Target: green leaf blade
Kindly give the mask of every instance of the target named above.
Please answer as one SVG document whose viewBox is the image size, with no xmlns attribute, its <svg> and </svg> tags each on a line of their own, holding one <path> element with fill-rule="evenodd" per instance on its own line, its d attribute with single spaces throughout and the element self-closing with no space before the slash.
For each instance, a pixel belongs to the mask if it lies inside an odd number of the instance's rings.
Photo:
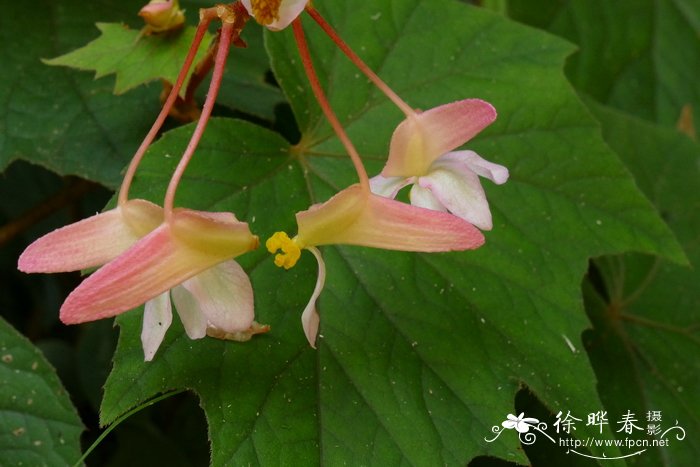
<svg viewBox="0 0 700 467">
<path fill-rule="evenodd" d="M 605 296 L 593 291 L 588 291 L 588 309 L 596 328 L 593 337 L 598 342 L 594 360 L 596 371 L 604 375 L 607 385 L 602 394 L 608 404 L 619 411 L 632 404 L 639 415 L 650 411 L 661 411 L 664 430 L 677 422 L 688 433 L 700 430 L 700 423 L 694 410 L 700 403 L 697 375 L 700 369 L 696 356 L 700 350 L 697 327 L 700 322 L 700 296 L 697 291 L 700 243 L 698 218 L 695 214 L 700 206 L 700 199 L 695 188 L 699 176 L 700 146 L 675 131 L 651 124 L 596 103 L 589 102 L 589 106 L 603 124 L 604 136 L 633 172 L 640 186 L 653 201 L 676 234 L 688 257 L 690 265 L 671 264 L 661 259 L 632 254 L 596 260 L 605 281 Z M 700 452 L 700 447 L 694 438 L 688 436 L 680 442 L 671 433 L 669 448 L 655 448 L 655 460 L 643 465 L 682 465 L 693 461 Z M 612 371 L 600 355 L 611 353 L 610 346 L 622 349 L 624 358 L 629 361 L 629 370 L 622 374 Z M 618 388 L 625 384 L 632 387 L 623 392 L 607 390 L 607 387 Z"/>
<path fill-rule="evenodd" d="M 171 83 L 175 82 L 194 37 L 196 28 L 188 27 L 168 34 L 146 35 L 139 31 L 130 29 L 123 24 L 113 23 L 97 23 L 96 26 L 100 32 L 99 37 L 83 47 L 61 56 L 43 60 L 47 65 L 65 66 L 82 70 L 94 70 L 96 79 L 112 74 L 116 75 L 114 94 L 122 94 L 137 86 L 159 79 L 163 79 Z M 197 54 L 193 63 L 197 63 L 205 56 L 210 36 L 206 36 Z"/>
<path fill-rule="evenodd" d="M 634 249 L 683 261 L 683 252 L 650 203 L 640 194 L 628 172 L 602 140 L 599 128 L 564 78 L 560 68 L 571 45 L 493 15 L 452 2 L 411 1 L 394 4 L 352 6 L 356 16 L 346 14 L 346 4 L 325 4 L 322 11 L 344 36 L 414 107 L 427 108 L 466 97 L 481 97 L 497 105 L 499 121 L 467 146 L 486 158 L 509 166 L 512 180 L 499 187 L 484 182 L 496 221 L 483 249 L 435 256 L 344 247 L 324 248 L 329 273 L 320 304 L 322 320 L 318 351 L 309 350 L 298 319 L 315 282 L 316 266 L 309 254 L 289 273 L 275 268 L 263 250 L 240 258 L 254 281 L 257 321 L 272 324 L 272 332 L 244 344 L 187 340 L 179 326 L 171 329 L 154 361 L 144 365 L 138 340 L 140 315 L 133 311 L 121 318 L 122 334 L 103 404 L 104 424 L 154 394 L 175 387 L 190 387 L 200 396 L 209 420 L 214 464 L 326 462 L 369 463 L 384 461 L 465 465 L 472 457 L 486 453 L 526 464 L 517 436 L 506 432 L 494 444 L 484 441 L 514 408 L 513 397 L 523 384 L 529 386 L 552 412 L 571 410 L 578 418 L 602 408 L 580 335 L 589 325 L 582 307 L 580 285 L 589 257 Z M 287 33 L 267 34 L 266 41 L 277 77 L 291 103 L 304 137 L 294 148 L 269 132 L 226 119 L 212 121 L 180 190 L 177 204 L 193 208 L 233 211 L 263 239 L 278 229 L 295 233 L 294 212 L 326 199 L 355 180 L 349 161 L 314 103 Z M 314 57 L 327 63 L 320 74 L 333 106 L 374 173 L 382 167 L 391 133 L 402 117 L 374 90 L 305 22 Z M 187 127 L 170 132 L 150 150 L 133 193 L 159 202 L 171 171 L 191 129 Z M 379 13 L 387 22 L 376 21 L 376 29 L 360 28 Z M 598 431 L 581 425 L 575 435 L 582 437 Z M 613 449 L 595 450 L 594 454 L 612 456 L 620 453 Z M 424 433 L 429 439 L 419 450 L 416 440 Z M 285 420 L 299 435 L 284 431 Z M 449 25 L 455 36 L 439 33 Z"/>
<path fill-rule="evenodd" d="M 71 465 L 80 458 L 80 436 L 84 428 L 76 411 L 53 369 L 38 349 L 16 331 L 4 320 L 0 318 L 0 402 L 0 462 L 4 465 Z"/>
</svg>

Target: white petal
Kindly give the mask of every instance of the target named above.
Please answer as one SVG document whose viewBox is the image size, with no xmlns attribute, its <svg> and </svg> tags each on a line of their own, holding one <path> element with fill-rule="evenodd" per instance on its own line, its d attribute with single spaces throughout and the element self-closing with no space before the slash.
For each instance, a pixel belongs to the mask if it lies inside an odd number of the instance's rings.
<svg viewBox="0 0 700 467">
<path fill-rule="evenodd" d="M 172 310 L 169 291 L 164 293 L 146 302 L 144 309 L 141 337 L 142 346 L 144 351 L 144 361 L 151 361 L 157 351 L 163 340 L 164 336 L 172 321 Z"/>
<path fill-rule="evenodd" d="M 412 205 L 436 211 L 444 212 L 448 211 L 445 207 L 431 192 L 431 191 L 417 184 L 411 188 L 410 195 L 410 201 Z"/>
<path fill-rule="evenodd" d="M 502 426 L 507 429 L 512 429 L 516 427 L 516 422 L 512 420 L 507 420 L 502 422 Z"/>
<path fill-rule="evenodd" d="M 176 286 L 171 291 L 171 295 L 177 312 L 180 318 L 184 328 L 187 334 L 190 339 L 198 339 L 202 338 L 206 335 L 207 323 L 207 319 L 200 310 L 195 297 L 186 289 L 181 286 Z"/>
<path fill-rule="evenodd" d="M 275 31 L 280 30 L 285 28 L 301 14 L 309 0 L 282 0 L 279 7 L 278 15 L 278 19 L 273 21 L 265 26 L 269 29 Z M 241 0 L 243 5 L 250 15 L 254 17 L 252 4 L 252 0 Z"/>
<path fill-rule="evenodd" d="M 270 30 L 280 30 L 286 27 L 290 24 L 302 13 L 309 1 L 310 0 L 282 0 L 279 11 L 279 19 L 267 26 Z"/>
<path fill-rule="evenodd" d="M 434 167 L 427 176 L 419 178 L 418 184 L 423 187 L 430 190 L 437 199 L 453 214 L 469 222 L 482 230 L 492 230 L 492 219 L 488 203 L 478 175 L 469 169 L 464 163 L 444 161 L 440 164 L 434 164 Z"/>
<path fill-rule="evenodd" d="M 482 158 L 473 151 L 465 150 L 463 151 L 457 151 L 445 154 L 436 161 L 437 164 L 441 161 L 459 161 L 467 165 L 467 167 L 479 175 L 488 179 L 499 185 L 505 183 L 509 177 L 509 170 L 504 166 L 490 162 Z"/>
<path fill-rule="evenodd" d="M 230 333 L 246 330 L 251 326 L 254 318 L 254 299 L 252 286 L 247 274 L 235 260 L 230 260 L 221 263 L 187 280 L 180 285 L 195 298 L 197 308 L 206 318 L 209 324 L 222 331 Z"/>
<path fill-rule="evenodd" d="M 313 253 L 318 263 L 318 274 L 316 284 L 314 290 L 310 299 L 302 314 L 301 319 L 304 332 L 312 348 L 316 348 L 315 343 L 320 321 L 320 317 L 316 308 L 316 302 L 324 286 L 326 273 L 325 267 L 325 263 L 319 250 L 314 247 L 307 247 L 307 249 Z"/>
<path fill-rule="evenodd" d="M 529 430 L 530 426 L 528 424 L 520 422 L 517 422 L 515 425 L 515 429 L 520 433 L 525 433 L 529 432 Z"/>
<path fill-rule="evenodd" d="M 372 192 L 379 195 L 389 198 L 394 199 L 400 190 L 404 187 L 413 182 L 414 178 L 396 177 L 385 177 L 380 175 L 370 178 L 370 187 Z"/>
</svg>

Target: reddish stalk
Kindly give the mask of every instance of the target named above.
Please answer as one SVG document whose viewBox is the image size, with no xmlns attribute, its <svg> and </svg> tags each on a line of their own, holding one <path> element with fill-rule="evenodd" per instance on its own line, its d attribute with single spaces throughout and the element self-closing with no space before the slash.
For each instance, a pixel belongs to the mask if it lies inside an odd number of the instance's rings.
<svg viewBox="0 0 700 467">
<path fill-rule="evenodd" d="M 362 72 L 408 117 L 415 115 L 415 111 L 405 102 L 370 68 L 363 61 L 342 39 L 332 27 L 320 14 L 313 6 L 307 4 L 306 10 L 309 14 L 324 31 L 353 63 Z"/>
<path fill-rule="evenodd" d="M 300 19 L 298 16 L 292 23 L 294 34 L 302 62 L 313 92 L 324 114 L 351 158 L 359 179 L 362 189 L 368 192 L 370 191 L 368 175 L 357 151 L 331 108 L 329 103 L 321 86 L 314 68 Z"/>
<path fill-rule="evenodd" d="M 128 193 L 136 171 L 146 151 L 157 135 L 177 98 L 205 34 L 210 23 L 216 15 L 215 11 L 209 10 L 201 10 L 201 18 L 193 41 L 186 58 L 175 83 L 172 88 L 166 100 L 160 113 L 143 141 L 134 155 L 126 172 L 119 191 L 118 200 L 120 206 L 128 200 Z"/>
<path fill-rule="evenodd" d="M 164 203 L 165 217 L 167 223 L 171 220 L 176 191 L 185 170 L 190 161 L 203 134 L 213 109 L 214 104 L 221 84 L 226 61 L 229 51 L 235 26 L 234 24 L 224 20 L 220 35 L 219 44 L 215 59 L 215 65 L 206 99 L 203 106 L 201 115 L 198 121 L 192 136 L 174 173 L 171 179 L 166 192 Z"/>
<path fill-rule="evenodd" d="M 196 65 L 188 84 L 185 95 L 184 100 L 185 103 L 190 103 L 194 101 L 196 90 L 211 70 L 214 65 L 215 55 L 218 45 L 215 40 L 215 43 L 211 45 L 203 59 Z"/>
</svg>

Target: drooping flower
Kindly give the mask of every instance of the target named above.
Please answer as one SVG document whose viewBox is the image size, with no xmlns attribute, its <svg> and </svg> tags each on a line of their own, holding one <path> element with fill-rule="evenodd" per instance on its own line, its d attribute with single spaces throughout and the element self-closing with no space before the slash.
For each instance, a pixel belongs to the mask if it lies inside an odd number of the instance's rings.
<svg viewBox="0 0 700 467">
<path fill-rule="evenodd" d="M 372 192 L 394 199 L 402 187 L 413 184 L 410 194 L 411 204 L 438 211 L 448 211 L 486 231 L 492 229 L 492 220 L 489 206 L 478 176 L 487 178 L 498 184 L 506 183 L 509 175 L 506 167 L 486 161 L 473 151 L 453 151 L 468 141 L 496 119 L 496 111 L 489 103 L 476 99 L 466 99 L 437 107 L 424 112 L 412 114 L 402 121 L 393 133 L 388 160 L 381 174 L 371 179 Z"/>
<path fill-rule="evenodd" d="M 68 325 L 111 317 L 146 302 L 142 339 L 146 360 L 152 359 L 171 321 L 170 288 L 178 312 L 189 337 L 195 339 L 210 335 L 221 339 L 246 340 L 253 335 L 269 329 L 254 322 L 252 286 L 246 274 L 232 258 L 258 246 L 258 238 L 250 233 L 247 224 L 237 221 L 231 213 L 213 213 L 185 210 L 175 210 L 171 223 L 163 223 L 163 209 L 147 201 L 136 199 L 128 201 L 113 209 L 56 230 L 35 241 L 20 255 L 18 267 L 25 272 L 67 272 L 104 265 L 68 296 L 60 311 L 60 319 Z"/>
<path fill-rule="evenodd" d="M 241 0 L 248 13 L 255 18 L 257 22 L 271 30 L 276 31 L 286 28 L 290 24 L 303 12 L 310 0 Z"/>
<path fill-rule="evenodd" d="M 258 247 L 258 238 L 250 232 L 247 224 L 236 220 L 232 213 L 213 213 L 183 209 L 175 209 L 169 222 L 163 223 L 124 252 L 83 281 L 67 298 L 60 310 L 60 319 L 67 324 L 75 324 L 115 316 L 146 302 L 142 340 L 146 360 L 150 360 L 156 352 L 171 321 L 170 294 L 189 337 L 195 339 L 204 337 L 208 332 L 216 336 L 242 340 L 258 332 L 265 332 L 254 321 L 252 286 L 246 274 L 232 258 Z"/>
<path fill-rule="evenodd" d="M 416 207 L 373 194 L 356 184 L 346 188 L 324 203 L 316 205 L 305 211 L 297 213 L 298 234 L 292 239 L 284 232 L 276 232 L 265 244 L 270 253 L 276 253 L 275 264 L 286 269 L 293 267 L 299 258 L 303 248 L 311 251 L 318 261 L 319 269 L 316 285 L 312 297 L 302 313 L 302 325 L 309 343 L 314 347 L 320 319 L 316 309 L 316 301 L 325 283 L 325 265 L 317 246 L 336 244 L 355 245 L 402 251 L 430 252 L 458 251 L 477 248 L 484 243 L 483 234 L 471 224 L 450 214 Z"/>
</svg>

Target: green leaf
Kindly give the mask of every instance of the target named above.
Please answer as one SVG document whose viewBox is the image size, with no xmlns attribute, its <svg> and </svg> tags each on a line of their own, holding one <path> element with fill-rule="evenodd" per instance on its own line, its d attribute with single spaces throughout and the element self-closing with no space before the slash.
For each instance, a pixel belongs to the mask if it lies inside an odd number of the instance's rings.
<svg viewBox="0 0 700 467">
<path fill-rule="evenodd" d="M 580 51 L 572 56 L 567 66 L 567 75 L 578 89 L 592 96 L 598 101 L 646 119 L 674 127 L 683 107 L 689 104 L 697 116 L 700 111 L 700 89 L 697 85 L 698 64 L 700 60 L 700 3 L 693 0 L 619 0 L 612 2 L 604 0 L 579 0 L 567 2 L 520 0 L 509 0 L 509 14 L 514 18 L 548 30 L 580 45 Z M 695 118 L 695 129 L 700 132 L 700 119 Z"/>
<path fill-rule="evenodd" d="M 137 86 L 159 79 L 164 79 L 171 83 L 175 82 L 195 35 L 196 27 L 186 27 L 168 34 L 144 35 L 141 31 L 130 29 L 125 25 L 117 23 L 96 23 L 101 35 L 83 47 L 56 58 L 44 60 L 47 65 L 65 66 L 85 70 L 94 70 L 96 79 L 112 74 L 116 75 L 114 94 L 121 94 Z M 205 56 L 211 36 L 206 35 L 195 59 L 195 65 Z"/>
<path fill-rule="evenodd" d="M 110 19 L 129 23 L 136 27 L 143 22 L 135 15 L 144 2 L 137 0 L 107 0 L 100 3 L 65 0 L 58 3 L 47 0 L 37 0 L 31 9 L 17 1 L 5 5 L 0 20 L 0 41 L 8 46 L 0 48 L 0 135 L 0 171 L 15 159 L 23 159 L 43 166 L 62 175 L 74 174 L 116 188 L 120 179 L 120 173 L 147 132 L 159 110 L 160 85 L 140 87 L 117 97 L 113 96 L 114 80 L 111 76 L 94 81 L 92 74 L 43 65 L 41 58 L 57 56 L 83 46 L 96 36 L 95 22 Z M 243 37 L 250 42 L 250 50 L 235 50 L 229 63 L 220 103 L 265 119 L 272 119 L 275 105 L 282 99 L 279 90 L 265 83 L 264 76 L 269 67 L 258 37 L 248 30 Z M 122 34 L 130 36 L 122 46 L 133 46 L 135 30 L 123 30 Z M 197 9 L 191 2 L 181 2 L 195 18 Z M 182 59 L 178 59 L 166 68 L 177 70 Z M 95 61 L 108 61 L 112 54 L 105 54 Z M 43 34 L 27 34 L 33 30 L 41 30 Z M 198 2 L 198 6 L 210 6 L 205 2 Z M 31 14 L 41 10 L 41 15 Z"/>
<path fill-rule="evenodd" d="M 83 427 L 75 409 L 54 371 L 38 349 L 25 338 L 14 330 L 4 319 L 0 318 L 0 433 L 0 465 L 72 465 L 80 456 L 80 437 Z"/>
<path fill-rule="evenodd" d="M 261 27 L 251 20 L 246 26 L 242 36 L 247 44 L 247 48 L 233 48 L 226 64 L 226 70 L 216 103 L 236 109 L 267 120 L 273 120 L 275 106 L 284 102 L 284 97 L 278 88 L 265 81 L 270 65 L 263 44 Z M 206 90 L 201 90 L 202 102 Z"/>
<path fill-rule="evenodd" d="M 43 166 L 61 174 L 75 174 L 113 187 L 118 184 L 121 170 L 126 164 L 150 126 L 158 110 L 158 88 L 141 88 L 119 97 L 112 96 L 112 80 L 95 81 L 87 74 L 44 65 L 39 58 L 55 56 L 84 44 L 94 33 L 94 22 L 108 14 L 113 19 L 133 18 L 142 2 L 136 0 L 99 2 L 37 0 L 30 8 L 20 2 L 7 2 L 0 17 L 0 42 L 13 45 L 0 48 L 0 170 L 15 159 L 24 159 Z M 32 35 L 27 31 L 42 31 Z"/>
<path fill-rule="evenodd" d="M 643 456 L 646 463 L 637 465 L 690 465 L 700 456 L 700 441 L 690 434 L 700 432 L 700 421 L 695 410 L 700 404 L 700 382 L 697 377 L 700 367 L 697 356 L 700 352 L 700 294 L 697 285 L 700 280 L 700 220 L 696 214 L 700 206 L 697 184 L 699 178 L 700 146 L 676 131 L 659 127 L 591 102 L 590 106 L 596 116 L 603 124 L 603 136 L 631 169 L 640 187 L 656 205 L 683 245 L 691 263 L 691 267 L 674 265 L 660 259 L 636 254 L 602 258 L 596 261 L 604 281 L 603 291 L 596 292 L 589 285 L 587 307 L 596 328 L 590 335 L 593 347 L 592 359 L 599 378 L 606 383 L 601 388 L 601 395 L 608 406 L 617 411 L 634 410 L 641 419 L 650 411 L 661 411 L 663 418 L 660 424 L 665 431 L 677 421 L 687 434 L 686 439 L 678 442 L 673 431 L 668 436 L 671 442 L 670 447 L 656 448 L 653 456 Z"/>
<path fill-rule="evenodd" d="M 483 156 L 511 168 L 511 180 L 504 186 L 485 185 L 496 219 L 484 247 L 474 252 L 428 255 L 343 247 L 324 248 L 328 277 L 320 302 L 322 325 L 318 351 L 308 348 L 298 318 L 313 288 L 317 267 L 309 254 L 289 273 L 275 268 L 263 250 L 240 258 L 255 284 L 257 321 L 272 324 L 272 332 L 244 344 L 212 340 L 190 341 L 176 322 L 152 363 L 142 363 L 139 310 L 120 317 L 121 333 L 113 371 L 106 385 L 101 417 L 104 424 L 155 394 L 173 388 L 190 388 L 199 395 L 209 423 L 213 464 L 378 464 L 462 465 L 481 453 L 527 463 L 516 436 L 507 432 L 491 445 L 484 440 L 514 409 L 514 394 L 525 384 L 554 412 L 569 410 L 580 418 L 601 408 L 592 370 L 579 339 L 588 322 L 582 308 L 580 285 L 589 257 L 635 249 L 681 261 L 685 258 L 673 236 L 635 186 L 630 175 L 600 137 L 600 131 L 562 75 L 561 66 L 571 47 L 558 39 L 453 1 L 415 1 L 350 4 L 330 3 L 318 6 L 344 37 L 412 106 L 425 109 L 465 97 L 481 97 L 495 104 L 500 113 L 499 121 L 468 145 Z M 276 75 L 290 101 L 304 137 L 294 148 L 275 134 L 241 122 L 213 119 L 179 191 L 178 204 L 198 209 L 232 210 L 264 239 L 276 230 L 296 231 L 292 214 L 356 181 L 350 164 L 310 94 L 289 31 L 266 35 Z M 304 21 L 314 55 L 333 106 L 374 174 L 386 157 L 390 135 L 402 117 L 345 59 L 310 22 Z M 158 201 L 191 131 L 191 125 L 168 133 L 148 152 L 133 194 Z M 575 435 L 582 437 L 598 432 L 581 425 Z"/>
</svg>

